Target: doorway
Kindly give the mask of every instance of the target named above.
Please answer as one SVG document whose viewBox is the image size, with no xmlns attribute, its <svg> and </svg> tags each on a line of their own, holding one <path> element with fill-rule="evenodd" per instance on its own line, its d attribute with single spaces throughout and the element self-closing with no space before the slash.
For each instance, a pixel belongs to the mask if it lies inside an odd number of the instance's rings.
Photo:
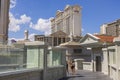
<svg viewBox="0 0 120 80">
<path fill-rule="evenodd" d="M 96 71 L 100 71 L 101 73 L 101 56 L 96 56 Z"/>
</svg>

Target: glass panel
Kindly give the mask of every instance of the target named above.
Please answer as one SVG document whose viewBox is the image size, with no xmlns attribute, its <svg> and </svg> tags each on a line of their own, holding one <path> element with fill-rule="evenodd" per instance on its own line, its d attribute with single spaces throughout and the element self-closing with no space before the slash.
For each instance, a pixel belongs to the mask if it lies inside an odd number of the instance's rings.
<svg viewBox="0 0 120 80">
<path fill-rule="evenodd" d="M 39 57 L 38 53 L 38 49 L 34 48 L 27 48 L 27 68 L 33 68 L 38 67 L 38 55 Z"/>
<path fill-rule="evenodd" d="M 48 67 L 52 66 L 53 65 L 52 62 L 52 51 L 49 51 L 48 55 L 47 53 L 47 63 Z"/>
<path fill-rule="evenodd" d="M 58 66 L 61 65 L 62 61 L 62 57 L 61 59 L 62 55 L 61 52 L 63 51 L 60 50 L 51 50 L 53 51 L 49 51 L 49 53 L 47 55 L 47 61 L 48 67 L 54 66 Z"/>
<path fill-rule="evenodd" d="M 43 68 L 44 60 L 44 48 L 40 49 L 40 47 L 34 46 L 30 47 L 32 46 L 28 46 L 27 49 L 25 47 L 21 48 L 17 48 L 9 46 L 3 45 L 2 47 L 0 44 L 0 72 L 7 71 L 22 69 L 25 68 L 23 69 L 28 68 Z"/>
<path fill-rule="evenodd" d="M 53 54 L 53 66 L 61 65 L 61 52 L 59 51 L 54 51 Z"/>
<path fill-rule="evenodd" d="M 3 71 L 8 71 L 17 69 L 24 68 L 25 67 L 24 62 L 25 64 L 25 58 L 22 56 L 26 56 L 24 54 L 24 50 L 22 49 L 14 48 L 10 48 L 7 46 L 2 46 L 2 48 L 0 48 L 0 72 Z"/>
<path fill-rule="evenodd" d="M 39 60 L 40 58 L 39 68 L 43 68 L 44 60 L 44 49 L 40 49 L 40 55 Z"/>
</svg>

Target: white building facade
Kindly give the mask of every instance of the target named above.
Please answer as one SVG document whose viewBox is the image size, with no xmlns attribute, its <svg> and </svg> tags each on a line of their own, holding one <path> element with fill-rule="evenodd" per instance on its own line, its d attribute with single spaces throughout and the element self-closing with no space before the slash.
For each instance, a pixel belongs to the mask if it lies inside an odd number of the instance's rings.
<svg viewBox="0 0 120 80">
<path fill-rule="evenodd" d="M 52 28 L 51 26 L 52 32 L 52 33 L 56 32 L 60 30 L 64 32 L 69 35 L 72 33 L 74 36 L 81 36 L 81 7 L 77 5 L 71 6 L 67 5 L 64 10 L 65 11 L 60 11 L 59 9 L 56 13 L 56 14 L 55 18 L 51 19 L 51 24 Z"/>
<path fill-rule="evenodd" d="M 110 78 L 112 78 L 114 80 L 120 80 L 120 37 L 107 36 L 103 35 L 100 36 L 88 34 L 84 37 L 83 37 L 81 41 L 80 41 L 82 46 L 87 47 L 88 47 L 92 50 L 91 57 L 91 62 L 89 64 L 85 62 L 83 64 L 83 68 L 84 70 L 88 70 L 95 71 L 93 72 L 99 71 L 105 74 L 110 76 Z"/>
</svg>

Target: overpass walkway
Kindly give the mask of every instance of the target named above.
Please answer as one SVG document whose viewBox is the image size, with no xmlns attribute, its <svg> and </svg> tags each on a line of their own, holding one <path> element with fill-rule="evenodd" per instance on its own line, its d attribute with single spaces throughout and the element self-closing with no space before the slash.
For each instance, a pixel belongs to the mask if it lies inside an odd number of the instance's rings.
<svg viewBox="0 0 120 80">
<path fill-rule="evenodd" d="M 71 73 L 67 74 L 67 77 L 60 79 L 58 80 L 113 80 L 109 78 L 109 76 L 102 74 L 104 73 L 98 72 L 94 72 L 82 70 L 76 71 L 76 74 L 72 75 Z"/>
</svg>

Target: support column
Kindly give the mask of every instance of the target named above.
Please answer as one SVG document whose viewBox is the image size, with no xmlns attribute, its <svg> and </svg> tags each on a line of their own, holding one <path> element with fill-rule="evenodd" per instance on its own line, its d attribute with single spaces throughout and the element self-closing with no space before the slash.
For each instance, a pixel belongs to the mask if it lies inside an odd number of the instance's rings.
<svg viewBox="0 0 120 80">
<path fill-rule="evenodd" d="M 115 46 L 116 50 L 115 54 L 116 58 L 116 80 L 119 80 L 119 75 L 120 77 L 119 72 L 119 57 L 118 53 L 119 55 L 118 45 L 116 44 Z"/>
<path fill-rule="evenodd" d="M 92 48 L 91 51 L 92 49 L 91 58 L 92 62 L 91 60 L 92 64 L 92 70 L 94 73 L 94 53 Z"/>
<path fill-rule="evenodd" d="M 107 47 L 102 49 L 103 53 L 103 57 L 104 59 L 102 63 L 102 72 L 105 74 L 109 75 L 109 61 L 108 48 Z"/>
<path fill-rule="evenodd" d="M 45 76 L 49 75 L 47 73 L 47 55 L 48 51 L 46 46 L 45 45 L 44 52 L 44 65 L 43 76 L 43 80 L 47 80 L 47 77 Z"/>
</svg>

